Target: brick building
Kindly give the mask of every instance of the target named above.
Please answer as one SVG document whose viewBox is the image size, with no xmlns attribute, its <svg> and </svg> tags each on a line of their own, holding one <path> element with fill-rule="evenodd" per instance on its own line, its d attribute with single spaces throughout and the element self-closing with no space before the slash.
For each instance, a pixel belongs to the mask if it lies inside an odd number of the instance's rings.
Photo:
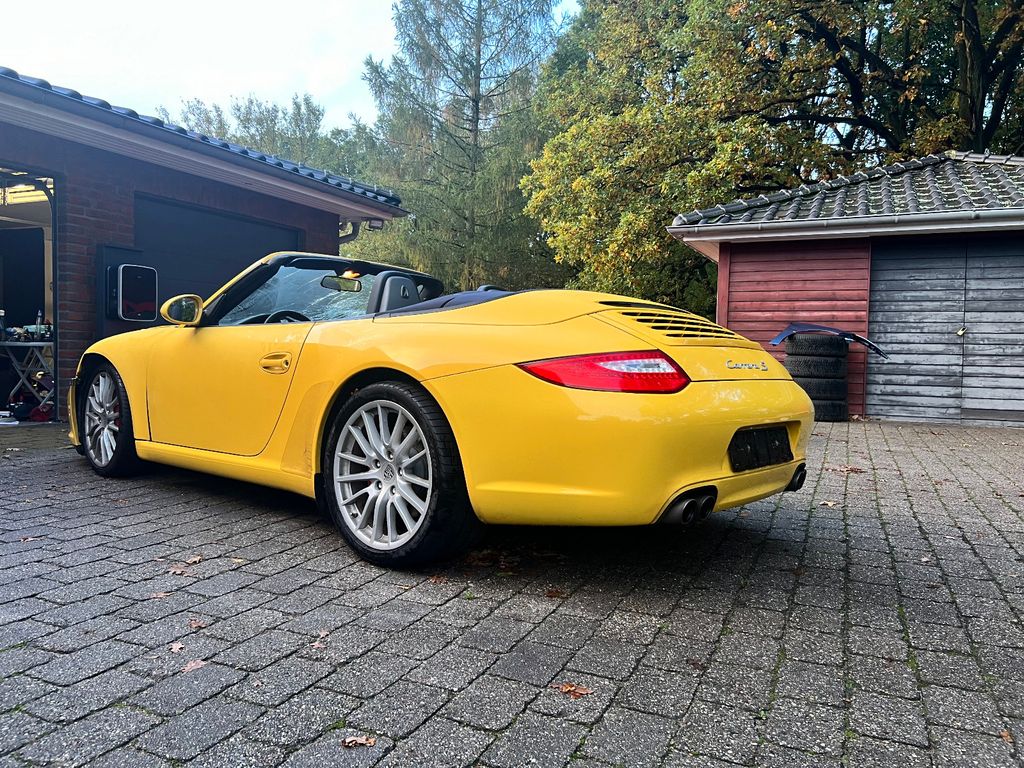
<svg viewBox="0 0 1024 768">
<path fill-rule="evenodd" d="M 362 226 L 373 228 L 405 213 L 394 193 L 202 135 L 0 67 L 0 303 L 7 327 L 34 324 L 39 313 L 54 326 L 57 391 L 64 392 L 82 352 L 97 337 L 149 325 L 147 320 L 125 319 L 108 300 L 115 289 L 119 265 L 130 264 L 154 268 L 158 302 L 179 293 L 192 292 L 207 295 L 248 264 L 274 250 L 296 249 L 337 254 L 340 241 L 354 237 Z"/>
</svg>

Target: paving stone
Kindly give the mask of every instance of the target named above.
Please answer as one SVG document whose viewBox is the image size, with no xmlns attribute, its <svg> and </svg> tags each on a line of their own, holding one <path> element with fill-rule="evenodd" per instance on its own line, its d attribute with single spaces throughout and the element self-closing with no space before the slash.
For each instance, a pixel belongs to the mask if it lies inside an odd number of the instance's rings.
<svg viewBox="0 0 1024 768">
<path fill-rule="evenodd" d="M 331 728 L 345 722 L 348 715 L 361 703 L 354 697 L 315 687 L 306 690 L 270 710 L 242 732 L 249 738 L 289 748 L 310 742 Z"/>
<path fill-rule="evenodd" d="M 908 663 L 898 659 L 888 659 L 871 656 L 852 655 L 847 673 L 856 688 L 866 691 L 907 698 L 919 698 L 920 695 L 916 678 Z"/>
<path fill-rule="evenodd" d="M 114 640 L 107 640 L 68 654 L 58 656 L 44 664 L 34 668 L 29 672 L 32 676 L 57 685 L 70 685 L 112 668 L 138 655 L 143 650 L 137 646 Z"/>
<path fill-rule="evenodd" d="M 928 741 L 921 704 L 915 701 L 862 692 L 853 693 L 850 709 L 850 727 L 858 733 L 878 738 L 924 746 L 928 746 Z"/>
<path fill-rule="evenodd" d="M 409 766 L 430 766 L 438 768 L 461 768 L 468 765 L 472 765 L 492 740 L 493 736 L 442 718 L 435 718 L 416 731 L 412 736 L 404 740 L 378 764 L 382 768 L 405 768 Z"/>
<path fill-rule="evenodd" d="M 40 680 L 24 675 L 15 675 L 0 680 L 0 712 L 24 706 L 36 699 L 51 693 L 62 690 L 58 687 Z"/>
<path fill-rule="evenodd" d="M 667 751 L 674 725 L 671 719 L 616 707 L 611 707 L 593 728 L 582 750 L 585 755 L 615 764 L 627 764 L 631 766 L 656 766 Z"/>
<path fill-rule="evenodd" d="M 310 687 L 333 672 L 334 665 L 293 656 L 282 660 L 249 675 L 230 690 L 229 695 L 266 706 L 278 705 L 302 690 Z"/>
<path fill-rule="evenodd" d="M 115 669 L 87 679 L 25 704 L 25 710 L 41 718 L 55 722 L 68 722 L 76 720 L 102 708 L 107 707 L 128 697 L 149 685 L 149 681 L 141 677 L 120 669 Z"/>
<path fill-rule="evenodd" d="M 584 726 L 567 721 L 528 712 L 518 719 L 514 725 L 502 733 L 494 743 L 484 752 L 483 761 L 488 765 L 498 768 L 516 768 L 539 765 L 564 765 L 577 749 L 586 732 Z"/>
<path fill-rule="evenodd" d="M 252 768 L 256 766 L 267 768 L 281 764 L 285 759 L 287 754 L 284 749 L 273 745 L 252 741 L 241 735 L 236 734 L 211 748 L 187 763 L 188 768 Z"/>
<path fill-rule="evenodd" d="M 179 672 L 156 683 L 132 697 L 130 703 L 151 712 L 165 716 L 177 715 L 215 695 L 241 680 L 244 676 L 243 672 L 218 664 L 208 664 L 189 672 Z"/>
<path fill-rule="evenodd" d="M 347 719 L 349 725 L 390 736 L 397 739 L 406 736 L 422 724 L 448 700 L 449 693 L 443 689 L 402 680 L 392 685 L 351 713 Z"/>
<path fill-rule="evenodd" d="M 329 731 L 312 743 L 293 753 L 283 765 L 287 768 L 323 768 L 327 766 L 342 768 L 364 768 L 375 764 L 394 744 L 388 737 L 372 735 L 350 728 L 340 728 Z M 350 748 L 344 747 L 344 740 L 349 737 L 367 737 L 375 740 L 373 746 L 355 746 Z"/>
<path fill-rule="evenodd" d="M 993 701 L 986 694 L 938 686 L 928 686 L 923 690 L 928 723 L 997 735 L 1005 730 Z"/>
<path fill-rule="evenodd" d="M 1020 764 L 1013 757 L 1012 746 L 1000 738 L 955 729 L 938 728 L 933 731 L 936 768 L 1014 768 Z"/>
<path fill-rule="evenodd" d="M 492 674 L 540 686 L 547 685 L 562 668 L 572 655 L 571 651 L 526 640 L 521 642 L 510 652 L 501 656 L 489 671 Z"/>
<path fill-rule="evenodd" d="M 688 673 L 673 672 L 649 667 L 640 667 L 623 685 L 617 697 L 617 702 L 627 708 L 667 717 L 678 717 L 685 713 L 690 705 L 698 684 L 699 676 L 697 672 L 691 669 Z"/>
<path fill-rule="evenodd" d="M 849 768 L 893 768 L 897 765 L 901 768 L 932 768 L 931 754 L 925 749 L 906 744 L 880 740 L 861 736 L 851 742 L 848 764 Z"/>
<path fill-rule="evenodd" d="M 443 710 L 445 716 L 469 725 L 489 730 L 497 730 L 507 727 L 525 708 L 527 704 L 537 696 L 539 691 L 536 687 L 512 680 L 487 675 L 483 675 L 466 688 L 456 694 Z"/>
<path fill-rule="evenodd" d="M 380 644 L 380 650 L 385 653 L 393 653 L 413 659 L 424 660 L 451 644 L 460 638 L 460 630 L 449 625 L 427 620 L 422 620 L 399 632 L 393 633 L 382 633 L 388 638 Z"/>
<path fill-rule="evenodd" d="M 772 675 L 770 671 L 742 667 L 723 663 L 712 665 L 701 680 L 696 692 L 697 697 L 706 701 L 724 704 L 754 711 L 759 711 L 767 705 L 770 697 Z"/>
<path fill-rule="evenodd" d="M 843 663 L 844 657 L 841 636 L 825 633 L 791 629 L 786 631 L 783 643 L 786 658 L 801 661 L 820 664 L 830 664 L 838 666 Z M 850 630 L 851 636 L 859 629 L 855 627 Z"/>
<path fill-rule="evenodd" d="M 172 764 L 166 760 L 142 751 L 131 746 L 126 746 L 106 753 L 89 764 L 91 768 L 172 768 Z"/>
<path fill-rule="evenodd" d="M 389 686 L 415 667 L 415 662 L 379 652 L 371 651 L 363 656 L 342 666 L 339 670 L 321 682 L 322 686 L 343 693 L 347 693 L 364 699 L 375 695 Z"/>
<path fill-rule="evenodd" d="M 268 630 L 229 648 L 216 657 L 217 662 L 230 666 L 251 671 L 259 671 L 299 649 L 308 645 L 307 639 L 293 633 L 276 630 Z"/>
<path fill-rule="evenodd" d="M 14 711 L 0 715 L 0 752 L 7 753 L 33 741 L 53 730 L 54 726 L 49 723 L 22 712 Z"/>
<path fill-rule="evenodd" d="M 765 734 L 768 740 L 780 746 L 803 751 L 836 756 L 840 755 L 844 736 L 844 715 L 841 709 L 790 699 L 783 698 L 776 701 L 769 712 L 765 726 Z"/>
<path fill-rule="evenodd" d="M 681 721 L 673 739 L 676 749 L 691 755 L 704 755 L 725 760 L 731 763 L 748 764 L 753 761 L 760 739 L 759 719 L 754 713 L 724 705 L 697 701 Z M 666 761 L 670 765 L 684 765 L 680 759 Z"/>
<path fill-rule="evenodd" d="M 265 711 L 261 708 L 248 702 L 225 700 L 209 700 L 193 707 L 149 731 L 139 738 L 137 744 L 144 749 L 167 759 L 181 761 L 193 759 L 214 745 L 230 736 L 255 720 Z"/>
<path fill-rule="evenodd" d="M 464 633 L 459 639 L 459 643 L 466 646 L 496 653 L 506 653 L 535 627 L 528 622 L 504 618 L 492 615 Z M 421 625 L 416 625 L 413 630 Z"/>
<path fill-rule="evenodd" d="M 599 622 L 594 619 L 587 619 L 563 613 L 555 613 L 546 618 L 527 636 L 530 641 L 576 650 L 582 647 L 597 629 Z"/>
<path fill-rule="evenodd" d="M 21 749 L 18 756 L 27 760 L 49 765 L 72 766 L 83 765 L 102 754 L 121 746 L 159 723 L 157 718 L 145 713 L 127 708 L 112 707 L 101 711 L 54 731 Z"/>
<path fill-rule="evenodd" d="M 491 666 L 496 658 L 495 654 L 457 646 L 450 646 L 423 662 L 411 672 L 407 674 L 407 678 L 413 681 L 454 691 L 461 690 Z"/>
<path fill-rule="evenodd" d="M 571 669 L 600 676 L 624 679 L 630 676 L 646 650 L 641 646 L 610 638 L 595 637 L 590 640 L 572 657 L 567 666 Z"/>
</svg>

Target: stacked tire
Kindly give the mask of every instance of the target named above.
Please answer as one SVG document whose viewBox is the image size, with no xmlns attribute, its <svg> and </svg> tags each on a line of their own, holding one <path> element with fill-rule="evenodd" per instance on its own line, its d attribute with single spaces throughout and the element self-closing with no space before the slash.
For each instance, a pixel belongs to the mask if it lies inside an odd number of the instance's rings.
<svg viewBox="0 0 1024 768">
<path fill-rule="evenodd" d="M 847 375 L 848 367 L 848 342 L 838 336 L 814 334 L 797 334 L 786 339 L 786 367 L 793 378 L 807 393 L 815 406 L 815 421 L 830 422 L 843 422 L 849 420 Z"/>
</svg>

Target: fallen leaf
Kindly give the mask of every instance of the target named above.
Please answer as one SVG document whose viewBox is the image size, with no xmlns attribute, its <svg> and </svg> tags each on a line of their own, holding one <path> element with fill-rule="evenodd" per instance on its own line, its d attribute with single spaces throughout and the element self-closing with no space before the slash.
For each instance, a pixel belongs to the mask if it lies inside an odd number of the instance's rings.
<svg viewBox="0 0 1024 768">
<path fill-rule="evenodd" d="M 574 683 L 562 683 L 560 684 L 554 684 L 550 687 L 556 688 L 560 692 L 567 695 L 574 700 L 595 692 L 591 689 Z"/>
<path fill-rule="evenodd" d="M 318 637 L 321 639 L 328 637 L 330 635 L 330 631 L 328 630 L 320 630 L 318 633 Z"/>
<path fill-rule="evenodd" d="M 239 558 L 235 557 L 236 558 L 230 558 L 231 562 L 235 564 L 244 564 L 248 562 L 247 560 L 243 558 Z"/>
<path fill-rule="evenodd" d="M 820 506 L 831 508 L 835 508 L 838 504 L 838 502 L 829 500 L 821 502 Z"/>
<path fill-rule="evenodd" d="M 429 583 L 434 584 L 442 584 L 448 581 L 447 577 L 441 574 L 434 574 L 429 579 Z"/>
<path fill-rule="evenodd" d="M 203 559 L 202 555 L 195 555 L 185 560 L 186 565 L 196 565 L 200 563 Z"/>
<path fill-rule="evenodd" d="M 825 471 L 835 472 L 845 474 L 859 474 L 867 471 L 862 468 L 850 465 L 840 465 L 838 466 L 829 466 L 825 467 Z"/>
<path fill-rule="evenodd" d="M 167 592 L 157 592 L 150 595 L 150 599 L 162 599 L 170 596 L 173 593 Z"/>
<path fill-rule="evenodd" d="M 179 653 L 185 649 L 184 643 L 178 642 L 174 642 L 169 645 L 169 649 L 171 653 Z"/>
<path fill-rule="evenodd" d="M 189 662 L 183 667 L 181 671 L 185 673 L 197 670 L 207 665 L 209 663 L 206 661 L 197 659 Z"/>
<path fill-rule="evenodd" d="M 29 536 L 25 537 L 19 538 L 19 542 L 23 543 L 41 540 L 41 539 L 45 537 L 37 536 Z"/>
<path fill-rule="evenodd" d="M 204 628 L 208 626 L 206 622 L 196 618 L 190 618 L 188 621 L 188 625 L 190 629 L 196 630 Z"/>
<path fill-rule="evenodd" d="M 364 735 L 360 735 L 356 736 L 347 736 L 343 738 L 342 743 L 343 747 L 348 748 L 352 748 L 360 746 L 364 746 L 371 747 L 375 745 L 376 741 L 376 737 Z"/>
<path fill-rule="evenodd" d="M 180 563 L 176 565 L 172 566 L 168 569 L 168 573 L 173 575 L 184 576 L 188 576 L 190 575 L 186 567 Z"/>
<path fill-rule="evenodd" d="M 739 518 L 747 518 L 751 515 L 749 511 L 744 509 L 739 512 L 738 515 Z"/>
<path fill-rule="evenodd" d="M 327 647 L 325 643 L 320 640 L 318 640 L 311 643 L 310 647 L 316 649 L 323 649 Z"/>
<path fill-rule="evenodd" d="M 1010 732 L 1004 729 L 1000 732 L 1000 736 L 1004 742 L 1009 744 L 1014 742 L 1013 738 Z"/>
</svg>

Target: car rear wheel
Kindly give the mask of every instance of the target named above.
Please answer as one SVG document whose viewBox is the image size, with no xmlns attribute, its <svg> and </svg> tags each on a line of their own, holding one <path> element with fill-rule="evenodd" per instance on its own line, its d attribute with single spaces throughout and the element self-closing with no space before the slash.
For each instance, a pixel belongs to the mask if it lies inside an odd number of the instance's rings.
<svg viewBox="0 0 1024 768">
<path fill-rule="evenodd" d="M 137 467 L 138 461 L 135 446 L 131 414 L 126 391 L 122 380 L 114 367 L 106 362 L 92 369 L 85 379 L 86 385 L 81 398 L 79 433 L 86 458 L 97 473 L 105 477 L 123 476 L 132 473 Z"/>
<path fill-rule="evenodd" d="M 412 566 L 452 556 L 469 546 L 480 525 L 468 502 L 461 462 L 450 426 L 438 406 L 423 391 L 406 383 L 382 382 L 361 389 L 337 412 L 325 447 L 323 466 L 327 505 L 335 523 L 349 544 L 364 558 L 378 565 Z"/>
</svg>

